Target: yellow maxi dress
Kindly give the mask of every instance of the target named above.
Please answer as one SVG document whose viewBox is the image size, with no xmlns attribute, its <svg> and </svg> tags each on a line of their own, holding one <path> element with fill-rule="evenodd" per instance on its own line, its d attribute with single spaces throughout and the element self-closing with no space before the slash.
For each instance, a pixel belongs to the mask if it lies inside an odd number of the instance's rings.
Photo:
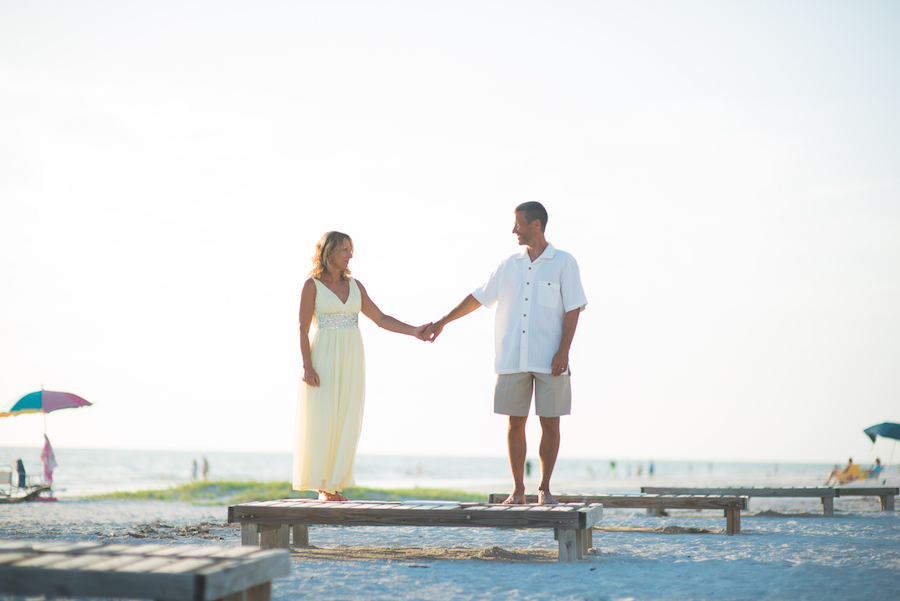
<svg viewBox="0 0 900 601">
<path fill-rule="evenodd" d="M 298 397 L 293 476 L 293 489 L 337 492 L 354 485 L 354 462 L 362 424 L 365 392 L 365 359 L 361 335 L 357 324 L 358 314 L 361 309 L 361 296 L 356 280 L 350 279 L 350 294 L 345 304 L 320 281 L 314 279 L 316 290 L 315 313 L 310 341 L 312 365 L 320 380 L 320 387 L 312 387 L 301 381 Z"/>
</svg>

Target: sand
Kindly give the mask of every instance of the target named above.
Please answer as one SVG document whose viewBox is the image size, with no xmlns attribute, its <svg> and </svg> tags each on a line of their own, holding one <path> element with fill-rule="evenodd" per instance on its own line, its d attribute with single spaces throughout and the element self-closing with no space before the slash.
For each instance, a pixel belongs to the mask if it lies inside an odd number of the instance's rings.
<svg viewBox="0 0 900 601">
<path fill-rule="evenodd" d="M 273 599 L 321 598 L 338 599 L 547 599 L 764 599 L 819 600 L 897 598 L 900 587 L 900 512 L 879 512 L 876 498 L 837 499 L 835 518 L 823 518 L 815 500 L 751 500 L 751 510 L 743 516 L 741 534 L 725 536 L 723 516 L 710 512 L 673 512 L 667 517 L 649 516 L 638 510 L 608 509 L 594 535 L 595 548 L 583 562 L 558 565 L 551 531 L 397 527 L 310 527 L 311 548 L 292 550 L 292 574 L 274 581 Z M 240 545 L 239 529 L 226 523 L 226 507 L 156 502 L 72 501 L 0 506 L 0 539 L 79 540 L 136 544 L 143 543 Z"/>
</svg>

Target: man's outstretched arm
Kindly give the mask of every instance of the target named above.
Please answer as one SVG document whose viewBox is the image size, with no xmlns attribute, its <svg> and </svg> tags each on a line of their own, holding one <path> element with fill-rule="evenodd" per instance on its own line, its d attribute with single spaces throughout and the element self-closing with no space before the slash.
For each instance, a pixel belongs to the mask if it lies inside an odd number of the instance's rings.
<svg viewBox="0 0 900 601">
<path fill-rule="evenodd" d="M 434 323 L 425 330 L 425 340 L 432 342 L 437 338 L 445 325 L 472 312 L 482 305 L 470 294 L 445 316 Z"/>
</svg>

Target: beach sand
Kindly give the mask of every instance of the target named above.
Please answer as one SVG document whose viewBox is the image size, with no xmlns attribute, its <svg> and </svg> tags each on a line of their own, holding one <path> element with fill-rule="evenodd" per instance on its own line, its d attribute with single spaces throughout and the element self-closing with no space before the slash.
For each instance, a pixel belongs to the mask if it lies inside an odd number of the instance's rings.
<svg viewBox="0 0 900 601">
<path fill-rule="evenodd" d="M 311 548 L 292 550 L 292 574 L 273 582 L 273 599 L 325 598 L 332 599 L 534 599 L 617 600 L 634 599 L 764 599 L 819 600 L 897 598 L 900 587 L 900 512 L 880 512 L 876 498 L 843 498 L 835 501 L 835 518 L 823 518 L 818 500 L 754 499 L 742 520 L 742 533 L 730 537 L 723 533 L 724 517 L 712 512 L 673 512 L 667 517 L 649 516 L 639 510 L 607 509 L 594 535 L 595 548 L 583 562 L 558 565 L 552 532 L 479 528 L 357 527 L 310 527 Z M 199 506 L 176 502 L 64 501 L 10 505 L 0 507 L 0 538 L 51 541 L 89 541 L 136 544 L 142 543 L 240 545 L 239 529 L 226 523 L 226 506 Z"/>
</svg>

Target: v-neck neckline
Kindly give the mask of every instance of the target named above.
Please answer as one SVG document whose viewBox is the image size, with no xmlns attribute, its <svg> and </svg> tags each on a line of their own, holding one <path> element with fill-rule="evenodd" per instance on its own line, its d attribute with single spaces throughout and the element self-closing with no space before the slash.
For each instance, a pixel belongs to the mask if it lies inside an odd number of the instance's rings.
<svg viewBox="0 0 900 601">
<path fill-rule="evenodd" d="M 319 283 L 329 291 L 341 304 L 345 306 L 349 301 L 350 297 L 352 293 L 352 286 L 348 286 L 348 294 L 347 299 L 342 301 L 340 297 L 332 290 L 320 280 L 316 279 Z"/>
</svg>

